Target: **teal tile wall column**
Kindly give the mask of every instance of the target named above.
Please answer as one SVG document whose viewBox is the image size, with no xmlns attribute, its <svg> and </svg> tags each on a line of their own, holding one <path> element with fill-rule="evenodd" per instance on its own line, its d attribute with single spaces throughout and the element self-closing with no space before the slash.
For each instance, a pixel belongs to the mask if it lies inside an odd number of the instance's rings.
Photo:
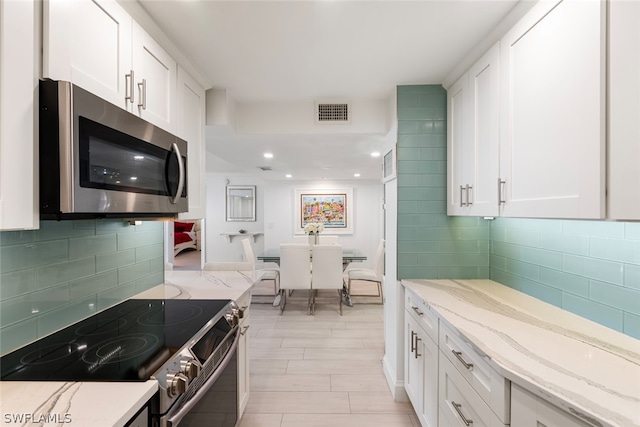
<svg viewBox="0 0 640 427">
<path fill-rule="evenodd" d="M 82 221 L 42 221 L 39 230 L 2 232 L 0 236 L 0 355 L 5 353 L 122 301 L 140 292 L 162 283 L 164 279 L 164 234 L 163 223 L 150 221 L 134 227 L 124 220 L 86 220 Z"/>
<path fill-rule="evenodd" d="M 413 278 L 489 278 L 489 223 L 481 218 L 465 217 L 448 217 L 446 213 L 446 131 L 447 97 L 446 90 L 440 85 L 414 85 L 397 87 L 398 129 L 397 157 L 398 161 L 398 279 Z"/>
<path fill-rule="evenodd" d="M 499 218 L 491 224 L 491 250 L 490 269 L 491 279 L 501 283 L 633 337 L 640 338 L 640 223 L 631 223 L 599 221 L 553 220 Z"/>
</svg>

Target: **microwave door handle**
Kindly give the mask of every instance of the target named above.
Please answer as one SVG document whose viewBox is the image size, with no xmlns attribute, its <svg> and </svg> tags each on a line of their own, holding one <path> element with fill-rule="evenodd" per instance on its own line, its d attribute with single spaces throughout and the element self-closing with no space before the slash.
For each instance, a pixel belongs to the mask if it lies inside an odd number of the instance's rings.
<svg viewBox="0 0 640 427">
<path fill-rule="evenodd" d="M 222 361 L 211 376 L 207 379 L 198 391 L 182 406 L 173 414 L 167 413 L 168 420 L 168 425 L 172 427 L 178 426 L 181 421 L 193 408 L 209 390 L 218 379 L 230 361 L 238 346 L 240 335 L 236 330 L 236 335 L 233 343 Z"/>
<path fill-rule="evenodd" d="M 175 142 L 171 145 L 176 154 L 178 162 L 179 174 L 179 181 L 177 191 L 175 196 L 172 201 L 172 204 L 177 204 L 181 196 L 184 186 L 185 174 L 185 170 L 182 156 L 176 143 Z"/>
</svg>

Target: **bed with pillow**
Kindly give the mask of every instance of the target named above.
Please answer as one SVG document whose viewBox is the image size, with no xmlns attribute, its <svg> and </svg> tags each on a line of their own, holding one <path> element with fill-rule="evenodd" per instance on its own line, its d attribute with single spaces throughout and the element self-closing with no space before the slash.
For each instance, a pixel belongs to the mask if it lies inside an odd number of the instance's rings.
<svg viewBox="0 0 640 427">
<path fill-rule="evenodd" d="M 197 222 L 174 221 L 174 256 L 187 249 L 200 250 L 200 231 Z"/>
</svg>

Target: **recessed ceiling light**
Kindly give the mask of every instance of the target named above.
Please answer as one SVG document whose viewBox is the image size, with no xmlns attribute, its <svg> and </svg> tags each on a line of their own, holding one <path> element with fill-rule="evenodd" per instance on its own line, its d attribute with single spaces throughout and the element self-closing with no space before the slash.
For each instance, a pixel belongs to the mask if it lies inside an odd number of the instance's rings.
<svg viewBox="0 0 640 427">
<path fill-rule="evenodd" d="M 361 176 L 360 173 L 356 173 L 355 172 L 354 177 L 360 177 Z"/>
<path fill-rule="evenodd" d="M 264 157 L 267 158 L 273 158 L 273 154 L 271 153 L 264 153 Z"/>
<path fill-rule="evenodd" d="M 379 157 L 381 155 L 380 152 L 372 152 L 371 155 L 373 157 Z"/>
<path fill-rule="evenodd" d="M 138 179 L 136 176 L 132 176 L 131 178 L 130 176 L 130 180 L 135 181 Z"/>
<path fill-rule="evenodd" d="M 292 178 L 292 175 L 290 174 L 286 174 L 285 177 L 288 178 Z"/>
<path fill-rule="evenodd" d="M 140 155 L 135 155 L 134 158 L 136 160 L 143 160 L 144 158 L 144 156 Z"/>
</svg>

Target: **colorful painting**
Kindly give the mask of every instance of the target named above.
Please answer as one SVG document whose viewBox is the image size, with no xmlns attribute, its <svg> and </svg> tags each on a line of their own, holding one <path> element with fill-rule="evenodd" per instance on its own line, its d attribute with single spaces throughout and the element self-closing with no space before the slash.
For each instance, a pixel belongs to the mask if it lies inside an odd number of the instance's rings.
<svg viewBox="0 0 640 427">
<path fill-rule="evenodd" d="M 304 228 L 307 223 L 323 223 L 326 228 L 331 228 L 338 229 L 347 227 L 347 195 L 346 194 L 301 194 L 300 206 L 301 218 L 301 227 Z"/>
</svg>

